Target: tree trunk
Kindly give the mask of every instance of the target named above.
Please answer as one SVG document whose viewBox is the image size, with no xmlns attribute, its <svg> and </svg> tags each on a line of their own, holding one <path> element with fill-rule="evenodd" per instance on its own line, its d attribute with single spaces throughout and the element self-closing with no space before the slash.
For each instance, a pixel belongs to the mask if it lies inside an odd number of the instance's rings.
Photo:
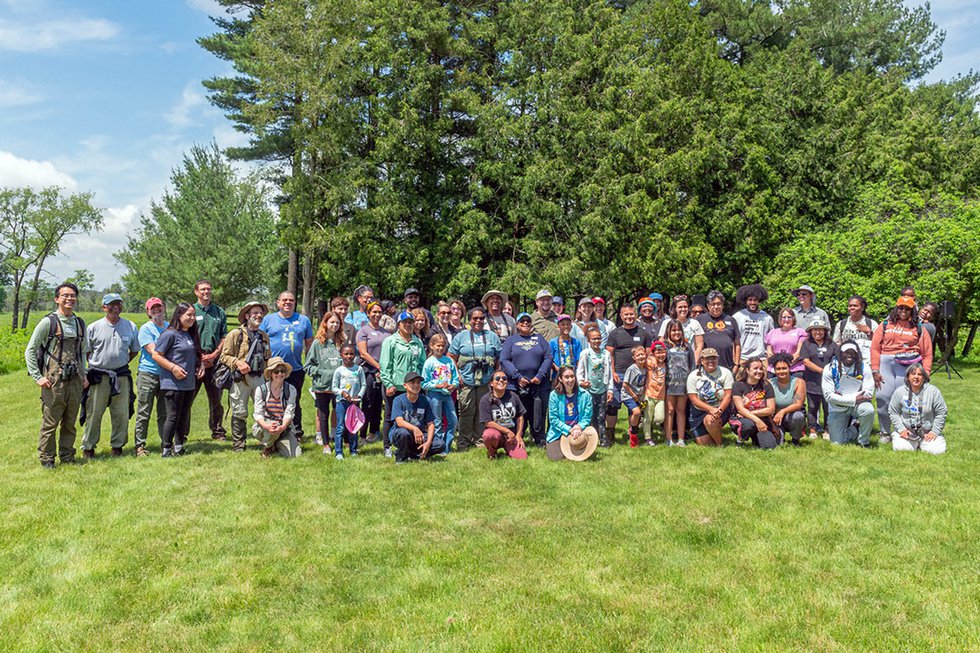
<svg viewBox="0 0 980 653">
<path fill-rule="evenodd" d="M 288 253 L 287 282 L 287 286 L 286 290 L 296 296 L 297 292 L 298 257 L 298 251 L 293 248 L 289 248 Z"/>
<path fill-rule="evenodd" d="M 977 332 L 979 324 L 977 323 L 973 323 L 963 348 L 962 355 L 965 359 L 971 352 L 975 336 Z"/>
<path fill-rule="evenodd" d="M 318 264 L 318 256 L 314 253 L 308 252 L 304 255 L 303 266 L 303 313 L 308 316 L 314 315 L 314 301 Z"/>
<path fill-rule="evenodd" d="M 18 322 L 20 299 L 20 292 L 22 284 L 22 275 L 19 279 L 15 273 L 14 284 L 14 290 L 12 308 L 12 320 L 11 331 L 16 333 L 18 326 Z"/>
</svg>

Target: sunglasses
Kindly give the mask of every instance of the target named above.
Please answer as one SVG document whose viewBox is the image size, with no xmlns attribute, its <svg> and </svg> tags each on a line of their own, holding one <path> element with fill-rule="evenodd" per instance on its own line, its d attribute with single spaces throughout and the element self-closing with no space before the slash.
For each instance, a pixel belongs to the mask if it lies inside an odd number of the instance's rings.
<svg viewBox="0 0 980 653">
<path fill-rule="evenodd" d="M 286 373 L 285 369 L 277 368 L 270 373 L 273 374 L 280 374 L 285 375 Z"/>
<path fill-rule="evenodd" d="M 497 376 L 493 378 L 493 381 L 498 382 L 502 382 L 500 381 L 506 382 L 507 378 L 504 376 Z"/>
</svg>

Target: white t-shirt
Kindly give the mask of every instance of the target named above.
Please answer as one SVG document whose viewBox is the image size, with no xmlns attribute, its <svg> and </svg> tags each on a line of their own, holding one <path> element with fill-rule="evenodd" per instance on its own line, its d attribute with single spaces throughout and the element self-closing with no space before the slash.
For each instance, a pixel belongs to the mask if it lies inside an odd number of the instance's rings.
<svg viewBox="0 0 980 653">
<path fill-rule="evenodd" d="M 854 340 L 861 352 L 862 356 L 862 360 L 870 363 L 871 345 L 872 336 L 879 324 L 874 320 L 865 316 L 859 322 L 855 323 L 848 317 L 843 320 L 843 324 L 839 322 L 835 324 L 832 339 L 835 342 L 839 345 L 846 340 Z M 857 326 L 860 324 L 866 324 L 870 326 L 871 332 L 865 333 L 858 331 Z"/>
<path fill-rule="evenodd" d="M 688 318 L 687 323 L 682 323 L 684 336 L 688 343 L 693 346 L 694 342 L 694 337 L 699 335 L 704 337 L 705 333 L 703 327 L 698 320 Z M 668 324 L 673 320 L 665 319 L 660 327 L 659 337 L 662 341 L 666 339 L 666 331 Z"/>
<path fill-rule="evenodd" d="M 703 370 L 695 370 L 690 373 L 687 379 L 687 393 L 697 395 L 699 399 L 712 406 L 717 406 L 721 403 L 725 390 L 731 390 L 734 384 L 734 378 L 730 370 L 719 366 L 713 374 Z"/>
<path fill-rule="evenodd" d="M 765 335 L 774 328 L 774 321 L 768 313 L 762 311 L 752 312 L 746 308 L 734 313 L 733 318 L 739 326 L 741 342 L 741 360 L 766 357 Z"/>
</svg>

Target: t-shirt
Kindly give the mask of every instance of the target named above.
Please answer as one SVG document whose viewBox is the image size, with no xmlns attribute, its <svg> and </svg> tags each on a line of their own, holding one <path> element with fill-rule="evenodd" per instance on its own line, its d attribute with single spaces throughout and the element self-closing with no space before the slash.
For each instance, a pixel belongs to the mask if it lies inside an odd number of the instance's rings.
<svg viewBox="0 0 980 653">
<path fill-rule="evenodd" d="M 695 395 L 702 401 L 713 407 L 719 406 L 724 398 L 724 391 L 733 389 L 734 379 L 730 370 L 720 366 L 712 374 L 703 369 L 691 372 L 687 379 L 686 386 L 687 393 Z"/>
<path fill-rule="evenodd" d="M 694 319 L 688 319 L 686 322 L 681 324 L 685 339 L 694 347 L 694 338 L 699 335 L 703 336 L 705 332 L 700 322 Z M 659 331 L 659 338 L 665 341 L 667 327 L 673 320 L 664 320 L 661 325 Z"/>
<path fill-rule="evenodd" d="M 771 330 L 764 338 L 765 344 L 772 348 L 773 353 L 786 353 L 792 356 L 796 353 L 797 346 L 808 337 L 805 330 L 798 328 L 793 328 L 787 331 L 780 328 Z M 802 361 L 798 361 L 790 366 L 791 372 L 798 372 L 804 369 Z M 770 371 L 772 371 L 772 365 L 770 364 Z"/>
<path fill-rule="evenodd" d="M 741 351 L 740 356 L 743 361 L 766 356 L 765 342 L 764 338 L 766 334 L 774 328 L 774 322 L 771 316 L 763 311 L 751 312 L 746 308 L 735 313 L 733 317 L 739 329 L 741 342 Z"/>
<path fill-rule="evenodd" d="M 138 371 L 145 372 L 159 376 L 160 374 L 160 367 L 152 358 L 152 357 L 145 347 L 150 344 L 154 344 L 158 338 L 169 325 L 169 322 L 165 321 L 162 327 L 158 327 L 151 319 L 140 327 L 138 334 L 138 341 L 141 348 L 138 366 Z"/>
<path fill-rule="evenodd" d="M 638 326 L 648 332 L 656 339 L 658 337 L 662 327 L 663 320 L 661 319 L 654 318 L 652 322 L 647 323 L 642 318 L 638 318 L 637 323 Z"/>
<path fill-rule="evenodd" d="M 186 391 L 195 389 L 196 382 L 195 375 L 197 363 L 197 353 L 194 346 L 193 338 L 185 331 L 179 331 L 167 328 L 158 338 L 155 343 L 155 350 L 162 355 L 169 361 L 183 368 L 186 373 L 185 378 L 179 380 L 167 369 L 161 369 L 160 378 L 160 387 L 164 390 L 171 390 Z"/>
<path fill-rule="evenodd" d="M 617 375 L 622 377 L 633 361 L 632 356 L 632 347 L 641 346 L 648 350 L 654 339 L 647 331 L 636 325 L 630 329 L 619 327 L 613 330 L 608 337 L 607 346 L 613 348 L 612 352 L 614 369 Z"/>
<path fill-rule="evenodd" d="M 356 339 L 356 343 L 365 342 L 367 350 L 371 357 L 376 361 L 380 361 L 381 350 L 383 341 L 392 334 L 387 330 L 380 327 L 376 329 L 367 323 L 357 331 Z M 365 360 L 363 364 L 365 368 L 372 367 Z"/>
<path fill-rule="evenodd" d="M 835 324 L 832 337 L 835 343 L 839 345 L 848 340 L 853 340 L 858 346 L 862 355 L 862 360 L 866 361 L 870 361 L 871 351 L 871 343 L 874 331 L 878 328 L 878 323 L 869 317 L 864 316 L 857 322 L 852 322 L 849 316 Z M 861 333 L 857 328 L 858 325 L 871 327 L 868 333 Z"/>
<path fill-rule="evenodd" d="M 415 402 L 410 401 L 407 393 L 398 396 L 393 400 L 392 407 L 392 421 L 400 417 L 414 426 L 418 427 L 424 431 L 429 423 L 433 422 L 433 416 L 429 402 L 424 393 L 420 393 Z"/>
<path fill-rule="evenodd" d="M 645 365 L 642 369 L 634 363 L 627 370 L 623 378 L 623 386 L 629 386 L 641 401 L 645 397 L 646 379 L 647 375 Z M 623 395 L 624 397 L 629 395 L 624 390 Z"/>
<path fill-rule="evenodd" d="M 689 346 L 673 346 L 668 348 L 667 355 L 667 386 L 668 394 L 675 395 L 682 395 L 687 393 L 687 379 L 694 365 L 694 359 L 693 348 Z"/>
<path fill-rule="evenodd" d="M 294 313 L 288 318 L 283 317 L 280 313 L 276 312 L 265 316 L 260 327 L 269 337 L 272 356 L 280 356 L 296 370 L 303 369 L 303 356 L 305 349 L 305 341 L 313 338 L 313 332 L 311 322 L 306 316 L 299 313 Z"/>
<path fill-rule="evenodd" d="M 359 330 L 365 325 L 369 324 L 369 319 L 366 313 L 359 309 L 347 314 L 345 318 L 345 323 L 352 325 L 355 331 Z"/>
<path fill-rule="evenodd" d="M 741 396 L 744 408 L 749 411 L 755 411 L 765 408 L 767 399 L 774 399 L 774 392 L 772 386 L 768 383 L 766 379 L 762 379 L 758 384 L 752 385 L 745 381 L 737 381 L 734 385 L 733 392 L 733 396 Z"/>
<path fill-rule="evenodd" d="M 456 334 L 449 348 L 449 353 L 459 357 L 458 371 L 462 383 L 469 386 L 488 385 L 502 348 L 501 342 L 495 333 L 488 331 L 474 333 L 471 329 Z"/>
<path fill-rule="evenodd" d="M 803 345 L 801 352 L 801 359 L 808 359 L 815 364 L 823 368 L 838 354 L 838 346 L 830 340 L 825 340 L 821 346 L 808 339 Z M 804 372 L 803 377 L 806 384 L 807 392 L 811 394 L 821 394 L 822 372 L 814 372 L 804 366 Z"/>
<path fill-rule="evenodd" d="M 560 395 L 563 401 L 563 417 L 566 425 L 573 426 L 578 424 L 578 417 L 579 413 L 578 408 L 578 397 L 577 393 L 571 396 L 561 393 Z"/>
<path fill-rule="evenodd" d="M 138 353 L 140 349 L 136 325 L 128 319 L 120 318 L 115 325 L 110 324 L 107 318 L 101 318 L 88 326 L 88 363 L 90 367 L 94 367 L 112 370 L 128 365 L 130 358 L 130 353 Z"/>
<path fill-rule="evenodd" d="M 734 346 L 740 342 L 740 333 L 738 325 L 732 316 L 724 314 L 717 318 L 712 317 L 709 313 L 704 313 L 696 318 L 703 329 L 704 333 L 703 343 L 705 348 L 713 348 L 717 350 L 719 355 L 719 366 L 730 369 L 737 363 L 734 359 Z"/>
<path fill-rule="evenodd" d="M 651 362 L 652 357 L 648 357 L 647 372 L 646 397 L 652 399 L 663 400 L 666 395 L 666 390 L 667 368 L 665 364 L 663 367 L 656 367 L 656 361 Z"/>
<path fill-rule="evenodd" d="M 479 421 L 483 424 L 492 421 L 506 428 L 514 430 L 519 416 L 525 415 L 526 411 L 517 394 L 510 390 L 505 390 L 503 397 L 498 399 L 492 391 L 481 398 L 479 408 Z"/>
</svg>

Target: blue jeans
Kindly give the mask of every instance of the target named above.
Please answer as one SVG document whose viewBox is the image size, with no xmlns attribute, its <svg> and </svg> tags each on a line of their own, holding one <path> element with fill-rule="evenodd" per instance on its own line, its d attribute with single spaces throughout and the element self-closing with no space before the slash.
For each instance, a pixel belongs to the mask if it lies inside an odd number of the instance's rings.
<svg viewBox="0 0 980 653">
<path fill-rule="evenodd" d="M 866 445 L 870 442 L 870 435 L 874 422 L 875 412 L 874 408 L 870 402 L 865 402 L 852 407 L 832 407 L 827 416 L 828 423 L 827 428 L 831 441 L 835 444 L 846 444 L 856 440 L 859 444 Z M 851 425 L 853 418 L 858 420 L 858 430 L 854 429 Z"/>
<path fill-rule="evenodd" d="M 458 421 L 454 403 L 450 394 L 434 391 L 426 394 L 434 417 L 435 428 L 434 443 L 440 440 L 445 442 L 444 451 L 433 451 L 433 453 L 449 453 Z M 445 418 L 445 428 L 443 424 L 443 418 Z"/>
<path fill-rule="evenodd" d="M 343 441 L 346 430 L 345 425 L 345 420 L 347 409 L 353 404 L 337 396 L 335 405 L 336 427 L 334 435 L 335 454 L 343 454 Z M 350 434 L 349 441 L 349 447 L 350 453 L 357 453 L 358 434 Z"/>
</svg>

